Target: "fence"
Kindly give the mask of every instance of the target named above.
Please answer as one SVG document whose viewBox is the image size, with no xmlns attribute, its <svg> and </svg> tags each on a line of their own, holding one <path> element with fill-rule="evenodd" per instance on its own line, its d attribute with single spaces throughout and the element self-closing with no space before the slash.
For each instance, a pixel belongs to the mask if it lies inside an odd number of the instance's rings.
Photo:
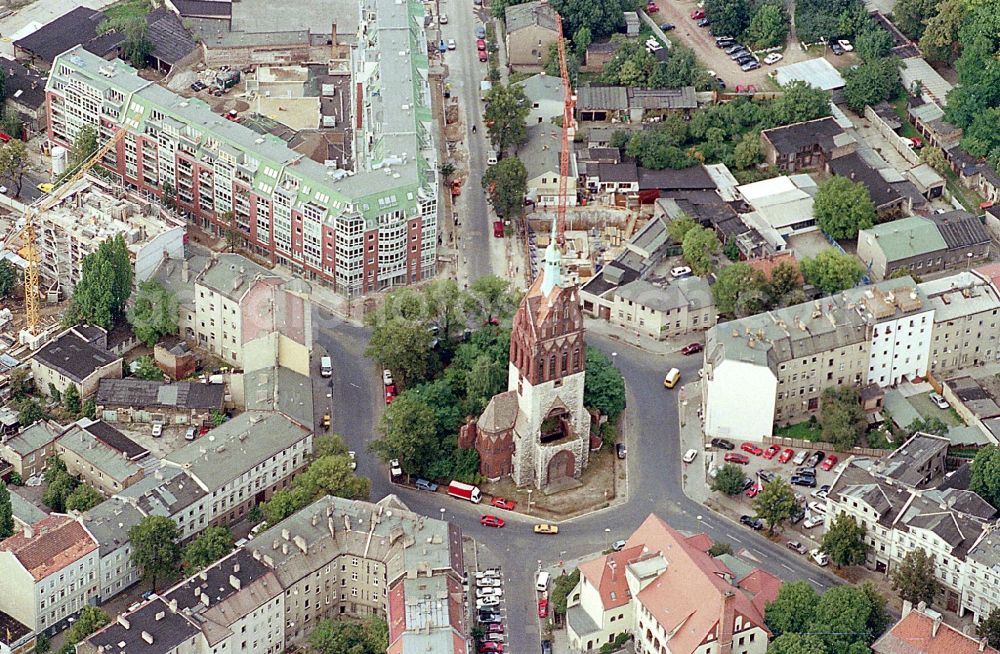
<svg viewBox="0 0 1000 654">
<path fill-rule="evenodd" d="M 864 112 L 866 117 L 879 132 L 890 144 L 897 152 L 901 156 L 909 163 L 914 166 L 921 164 L 920 159 L 916 152 L 911 148 L 909 142 L 900 137 L 870 106 L 866 106 Z"/>
<path fill-rule="evenodd" d="M 825 442 L 776 436 L 765 436 L 762 441 L 768 445 L 772 444 L 784 447 L 789 447 L 801 449 L 821 449 L 825 451 L 833 451 L 848 455 L 879 458 L 883 457 L 895 451 L 890 449 L 883 449 L 855 447 L 847 451 L 842 450 L 833 444 Z"/>
</svg>

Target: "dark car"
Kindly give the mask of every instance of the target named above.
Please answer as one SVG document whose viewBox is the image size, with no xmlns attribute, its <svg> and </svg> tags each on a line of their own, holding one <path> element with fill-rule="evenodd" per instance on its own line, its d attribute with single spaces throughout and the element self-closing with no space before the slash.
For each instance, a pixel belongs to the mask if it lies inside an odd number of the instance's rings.
<svg viewBox="0 0 1000 654">
<path fill-rule="evenodd" d="M 199 80 L 191 84 L 190 87 L 192 91 L 199 92 L 207 88 L 207 85 Z"/>
<path fill-rule="evenodd" d="M 710 25 L 710 20 L 707 18 L 703 18 L 697 22 L 697 26 L 700 27 L 705 27 L 709 25 Z"/>
<path fill-rule="evenodd" d="M 742 57 L 750 55 L 749 51 L 745 49 L 741 49 L 733 52 L 729 55 L 732 61 L 736 61 Z"/>
<path fill-rule="evenodd" d="M 825 457 L 825 453 L 822 451 L 816 451 L 805 461 L 805 466 L 811 468 L 815 468 Z"/>
<path fill-rule="evenodd" d="M 772 482 L 777 476 L 775 473 L 766 471 L 758 471 L 758 476 L 763 482 L 768 483 Z"/>
<path fill-rule="evenodd" d="M 816 474 L 815 468 L 802 466 L 795 469 L 795 474 L 802 475 L 815 476 Z"/>
<path fill-rule="evenodd" d="M 756 61 L 753 55 L 748 53 L 736 59 L 735 62 L 738 65 L 743 66 L 751 62 Z"/>
<path fill-rule="evenodd" d="M 662 31 L 666 32 L 675 29 L 675 25 L 674 25 L 670 23 L 664 23 L 659 26 Z"/>
<path fill-rule="evenodd" d="M 803 507 L 799 506 L 796 513 L 791 517 L 792 524 L 797 524 L 802 521 L 805 516 L 806 512 Z"/>
<path fill-rule="evenodd" d="M 725 439 L 719 438 L 713 438 L 711 441 L 711 445 L 716 448 L 722 450 L 735 450 L 735 444 Z"/>
<path fill-rule="evenodd" d="M 681 349 L 680 352 L 684 355 L 689 355 L 697 353 L 703 351 L 703 345 L 699 343 L 695 342 L 696 343 L 691 343 Z"/>
<path fill-rule="evenodd" d="M 742 515 L 740 518 L 740 523 L 756 531 L 763 529 L 764 523 L 761 519 L 752 517 L 748 515 Z"/>
<path fill-rule="evenodd" d="M 750 478 L 746 478 L 744 484 L 742 488 L 742 491 L 746 491 L 755 485 L 756 482 L 752 479 Z"/>
<path fill-rule="evenodd" d="M 716 78 L 717 83 L 720 89 L 724 89 L 723 90 L 727 88 L 726 82 L 721 78 Z"/>
<path fill-rule="evenodd" d="M 725 47 L 725 53 L 728 55 L 733 53 L 739 50 L 746 50 L 744 45 L 733 42 L 726 46 Z"/>
<path fill-rule="evenodd" d="M 478 616 L 478 621 L 481 623 L 498 623 L 503 619 L 499 613 L 490 611 L 481 611 Z"/>
<path fill-rule="evenodd" d="M 798 486 L 803 486 L 813 488 L 817 485 L 816 479 L 814 476 L 798 475 L 793 475 L 790 480 L 790 484 Z"/>
<path fill-rule="evenodd" d="M 844 50 L 839 43 L 834 42 L 831 46 L 831 50 L 835 56 L 839 56 L 843 54 Z"/>
<path fill-rule="evenodd" d="M 542 640 L 541 643 L 541 650 L 542 654 L 552 654 L 552 645 L 550 640 Z"/>
<path fill-rule="evenodd" d="M 716 46 L 719 48 L 729 48 L 737 43 L 732 39 L 725 38 L 721 38 L 716 40 Z"/>
<path fill-rule="evenodd" d="M 618 458 L 624 460 L 627 452 L 626 445 L 622 443 L 616 443 L 616 453 Z"/>
<path fill-rule="evenodd" d="M 741 71 L 748 72 L 759 69 L 762 65 L 754 59 L 745 63 L 741 65 Z"/>
</svg>

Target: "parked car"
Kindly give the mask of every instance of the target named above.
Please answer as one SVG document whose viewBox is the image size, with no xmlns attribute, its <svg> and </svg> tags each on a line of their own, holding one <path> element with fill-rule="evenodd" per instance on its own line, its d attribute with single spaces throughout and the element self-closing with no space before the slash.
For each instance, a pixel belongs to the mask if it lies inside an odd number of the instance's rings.
<svg viewBox="0 0 1000 654">
<path fill-rule="evenodd" d="M 514 510 L 516 502 L 500 497 L 495 497 L 490 502 L 491 506 L 502 509 L 509 510 Z"/>
<path fill-rule="evenodd" d="M 835 42 L 831 44 L 831 50 L 834 55 L 837 56 L 844 54 L 844 49 L 837 43 Z"/>
<path fill-rule="evenodd" d="M 943 396 L 937 393 L 932 393 L 927 397 L 940 409 L 946 409 L 950 408 L 950 406 Z"/>
<path fill-rule="evenodd" d="M 745 51 L 738 51 L 730 56 L 733 61 L 738 65 L 742 65 L 747 62 L 754 60 L 754 56 L 750 52 L 743 50 Z"/>
<path fill-rule="evenodd" d="M 447 42 L 447 46 L 448 50 L 453 50 L 457 49 L 457 44 L 455 40 L 450 38 Z"/>
<path fill-rule="evenodd" d="M 403 472 L 398 459 L 391 459 L 389 463 L 391 478 L 395 479 L 402 476 Z"/>
<path fill-rule="evenodd" d="M 724 458 L 725 462 L 733 463 L 743 465 L 749 465 L 749 458 L 745 455 L 731 452 L 726 454 Z"/>
<path fill-rule="evenodd" d="M 739 51 L 746 51 L 747 49 L 743 44 L 735 43 L 735 42 L 730 45 L 725 47 L 724 51 L 728 56 Z"/>
<path fill-rule="evenodd" d="M 767 471 L 758 471 L 757 475 L 760 480 L 765 483 L 769 483 L 773 481 L 777 476 L 775 473 Z"/>
<path fill-rule="evenodd" d="M 776 445 L 772 445 L 764 451 L 763 456 L 764 458 L 769 460 L 774 458 L 781 450 L 780 446 Z"/>
<path fill-rule="evenodd" d="M 415 485 L 417 489 L 423 490 L 431 492 L 436 492 L 438 488 L 438 484 L 421 478 L 419 478 L 415 481 Z"/>
<path fill-rule="evenodd" d="M 752 60 L 746 63 L 745 63 L 740 66 L 743 72 L 748 72 L 759 69 L 761 65 L 758 61 Z"/>
<path fill-rule="evenodd" d="M 807 550 L 800 542 L 796 541 L 789 541 L 785 544 L 787 548 L 799 554 L 806 554 Z"/>
<path fill-rule="evenodd" d="M 771 65 L 777 63 L 783 59 L 782 53 L 772 52 L 765 57 L 763 63 L 767 65 Z"/>
<path fill-rule="evenodd" d="M 504 625 L 498 622 L 496 623 L 492 623 L 486 626 L 485 631 L 488 633 L 497 633 L 501 634 L 505 632 Z"/>
<path fill-rule="evenodd" d="M 778 458 L 779 463 L 783 464 L 788 462 L 794 455 L 794 450 L 791 448 L 786 448 L 781 453 Z"/>
<path fill-rule="evenodd" d="M 484 25 L 477 25 L 475 28 L 475 38 L 486 38 L 486 31 Z"/>
<path fill-rule="evenodd" d="M 816 487 L 816 480 L 814 476 L 798 475 L 793 475 L 790 479 L 790 484 L 797 486 L 811 487 L 812 488 Z"/>
<path fill-rule="evenodd" d="M 559 533 L 559 527 L 555 525 L 544 523 L 533 525 L 533 531 L 537 534 L 554 535 Z"/>
<path fill-rule="evenodd" d="M 694 10 L 690 13 L 690 18 L 694 20 L 702 19 L 705 17 L 705 13 L 704 9 L 699 8 Z"/>
<path fill-rule="evenodd" d="M 488 597 L 484 597 L 476 599 L 476 605 L 477 609 L 488 607 L 494 607 L 498 606 L 500 602 L 500 597 L 490 596 Z"/>
<path fill-rule="evenodd" d="M 489 586 L 477 588 L 476 593 L 477 598 L 493 596 L 494 597 L 502 597 L 503 593 L 502 589 L 498 586 Z"/>
<path fill-rule="evenodd" d="M 502 616 L 498 613 L 491 611 L 480 611 L 477 618 L 480 623 L 498 623 L 502 620 Z"/>
<path fill-rule="evenodd" d="M 756 531 L 763 529 L 765 523 L 761 519 L 752 517 L 748 515 L 742 515 L 740 518 L 740 523 Z"/>
<path fill-rule="evenodd" d="M 683 355 L 689 355 L 698 353 L 703 351 L 703 345 L 700 343 L 694 342 L 696 343 L 691 343 L 683 347 L 680 351 Z"/>
<path fill-rule="evenodd" d="M 482 516 L 480 520 L 481 525 L 493 527 L 498 528 L 502 528 L 505 524 L 504 520 L 494 515 L 487 514 Z"/>
<path fill-rule="evenodd" d="M 439 19 L 439 23 L 443 25 L 448 23 L 449 22 L 448 17 L 446 14 L 440 14 Z"/>
<path fill-rule="evenodd" d="M 728 440 L 720 438 L 713 438 L 710 442 L 712 446 L 718 449 L 723 450 L 731 450 L 735 449 L 735 444 Z"/>
<path fill-rule="evenodd" d="M 502 584 L 499 578 L 489 577 L 485 577 L 476 581 L 476 588 L 494 587 L 498 587 Z"/>
<path fill-rule="evenodd" d="M 805 464 L 808 467 L 814 468 L 825 458 L 825 452 L 816 450 L 806 461 Z"/>
<path fill-rule="evenodd" d="M 479 649 L 479 654 L 500 654 L 504 652 L 504 647 L 503 643 L 489 641 L 482 643 Z"/>
<path fill-rule="evenodd" d="M 350 466 L 352 470 L 356 470 L 357 466 L 356 455 L 356 451 L 348 451 L 348 455 L 350 462 Z"/>
<path fill-rule="evenodd" d="M 486 43 L 484 39 L 477 39 L 476 43 L 477 49 L 482 51 L 487 49 L 487 47 Z"/>
<path fill-rule="evenodd" d="M 844 39 L 836 41 L 839 45 L 845 52 L 849 52 L 853 51 L 854 47 L 849 40 L 842 40 Z"/>
<path fill-rule="evenodd" d="M 794 474 L 802 476 L 809 476 L 815 478 L 816 474 L 815 468 L 803 466 L 796 469 Z"/>
<path fill-rule="evenodd" d="M 185 436 L 185 440 L 190 441 L 195 440 L 197 433 L 197 428 L 193 426 L 189 426 L 186 431 Z"/>
<path fill-rule="evenodd" d="M 760 485 L 751 482 L 752 486 L 745 491 L 745 496 L 749 498 L 753 498 L 757 496 L 761 489 Z"/>
<path fill-rule="evenodd" d="M 825 485 L 811 493 L 811 496 L 820 499 L 827 499 L 829 492 L 829 485 Z"/>
<path fill-rule="evenodd" d="M 152 425 L 151 436 L 154 438 L 158 438 L 162 436 L 163 427 L 163 423 L 153 423 Z"/>
<path fill-rule="evenodd" d="M 752 443 L 746 442 L 741 445 L 740 449 L 756 456 L 760 456 L 763 452 L 763 449 Z"/>
<path fill-rule="evenodd" d="M 826 507 L 825 503 L 815 501 L 808 504 L 808 508 L 812 513 L 817 514 L 826 514 Z"/>
<path fill-rule="evenodd" d="M 646 8 L 646 12 L 649 13 L 656 13 L 659 11 L 659 7 L 654 3 L 656 2 L 648 2 Z"/>
<path fill-rule="evenodd" d="M 825 471 L 829 471 L 836 465 L 838 461 L 838 457 L 833 454 L 829 454 L 820 466 L 821 469 Z"/>
<path fill-rule="evenodd" d="M 623 460 L 626 458 L 627 450 L 625 443 L 616 443 L 616 454 L 618 459 Z"/>
<path fill-rule="evenodd" d="M 806 518 L 802 525 L 806 529 L 811 529 L 824 523 L 824 518 L 821 516 L 811 516 Z"/>
<path fill-rule="evenodd" d="M 539 618 L 543 619 L 548 617 L 549 610 L 548 609 L 548 599 L 544 597 L 538 600 L 538 614 Z"/>
<path fill-rule="evenodd" d="M 793 465 L 797 466 L 802 465 L 805 461 L 808 455 L 808 450 L 802 450 L 797 454 L 795 455 L 792 461 Z"/>
<path fill-rule="evenodd" d="M 707 18 L 703 18 L 700 20 L 696 22 L 697 26 L 702 28 L 710 25 L 710 20 Z"/>
<path fill-rule="evenodd" d="M 202 82 L 203 81 L 198 80 L 191 84 L 190 87 L 192 91 L 199 92 L 207 88 L 207 85 Z"/>
<path fill-rule="evenodd" d="M 829 561 L 829 556 L 818 548 L 817 548 L 810 551 L 809 556 L 820 566 L 824 566 L 828 565 Z"/>
<path fill-rule="evenodd" d="M 717 78 L 716 79 L 717 83 L 720 89 L 724 89 L 723 90 L 727 88 L 726 82 L 720 77 L 719 77 Z"/>
<path fill-rule="evenodd" d="M 626 544 L 626 540 L 619 540 L 612 544 L 612 550 L 617 552 L 622 550 Z"/>
<path fill-rule="evenodd" d="M 692 272 L 691 268 L 686 266 L 678 266 L 680 267 L 675 267 L 670 270 L 670 273 L 673 278 L 680 278 L 690 276 Z"/>
<path fill-rule="evenodd" d="M 737 44 L 734 39 L 726 37 L 720 37 L 716 39 L 716 46 L 723 49 L 731 47 Z"/>
<path fill-rule="evenodd" d="M 660 25 L 659 24 L 660 29 L 665 32 L 671 31 L 671 30 L 675 29 L 675 25 L 674 25 L 670 23 L 664 23 Z"/>
<path fill-rule="evenodd" d="M 690 463 L 694 461 L 697 456 L 698 452 L 696 449 L 689 449 L 684 455 L 682 459 L 684 463 Z"/>
<path fill-rule="evenodd" d="M 488 53 L 484 50 L 479 50 L 478 53 L 478 59 L 480 62 L 484 62 L 488 61 Z"/>
</svg>

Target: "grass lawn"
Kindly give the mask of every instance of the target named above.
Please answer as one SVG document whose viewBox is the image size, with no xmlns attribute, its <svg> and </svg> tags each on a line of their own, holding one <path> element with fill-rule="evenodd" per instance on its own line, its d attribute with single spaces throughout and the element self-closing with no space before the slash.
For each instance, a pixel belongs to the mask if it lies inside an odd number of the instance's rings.
<svg viewBox="0 0 1000 654">
<path fill-rule="evenodd" d="M 811 424 L 807 421 L 776 428 L 773 435 L 783 437 L 800 439 L 812 441 L 817 441 L 821 440 L 821 430 L 818 424 Z"/>
<path fill-rule="evenodd" d="M 120 0 L 120 1 L 108 7 L 103 10 L 109 21 L 114 22 L 120 21 L 124 22 L 131 18 L 140 17 L 144 17 L 152 10 L 152 6 L 149 0 Z"/>
</svg>

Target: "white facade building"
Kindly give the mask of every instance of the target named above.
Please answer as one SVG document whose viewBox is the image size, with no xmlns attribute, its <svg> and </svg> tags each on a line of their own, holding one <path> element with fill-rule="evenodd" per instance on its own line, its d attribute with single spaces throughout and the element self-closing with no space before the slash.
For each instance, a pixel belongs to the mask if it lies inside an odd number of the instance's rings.
<svg viewBox="0 0 1000 654">
<path fill-rule="evenodd" d="M 710 375 L 706 375 L 703 381 L 706 412 L 704 411 L 705 433 L 715 437 L 760 441 L 765 436 L 771 435 L 774 420 L 778 381 L 777 377 L 764 361 L 725 359 L 714 366 Z"/>
<path fill-rule="evenodd" d="M 927 372 L 934 319 L 934 308 L 883 320 L 875 313 L 877 323 L 871 330 L 869 371 L 866 383 L 876 383 L 881 387 L 894 386 L 904 379 L 912 379 L 925 376 Z M 897 300 L 891 292 L 883 294 L 875 287 L 866 291 L 866 296 L 882 300 L 871 305 L 883 307 L 886 315 L 896 315 L 895 305 Z M 914 288 L 905 299 L 919 306 L 924 304 Z"/>
</svg>

